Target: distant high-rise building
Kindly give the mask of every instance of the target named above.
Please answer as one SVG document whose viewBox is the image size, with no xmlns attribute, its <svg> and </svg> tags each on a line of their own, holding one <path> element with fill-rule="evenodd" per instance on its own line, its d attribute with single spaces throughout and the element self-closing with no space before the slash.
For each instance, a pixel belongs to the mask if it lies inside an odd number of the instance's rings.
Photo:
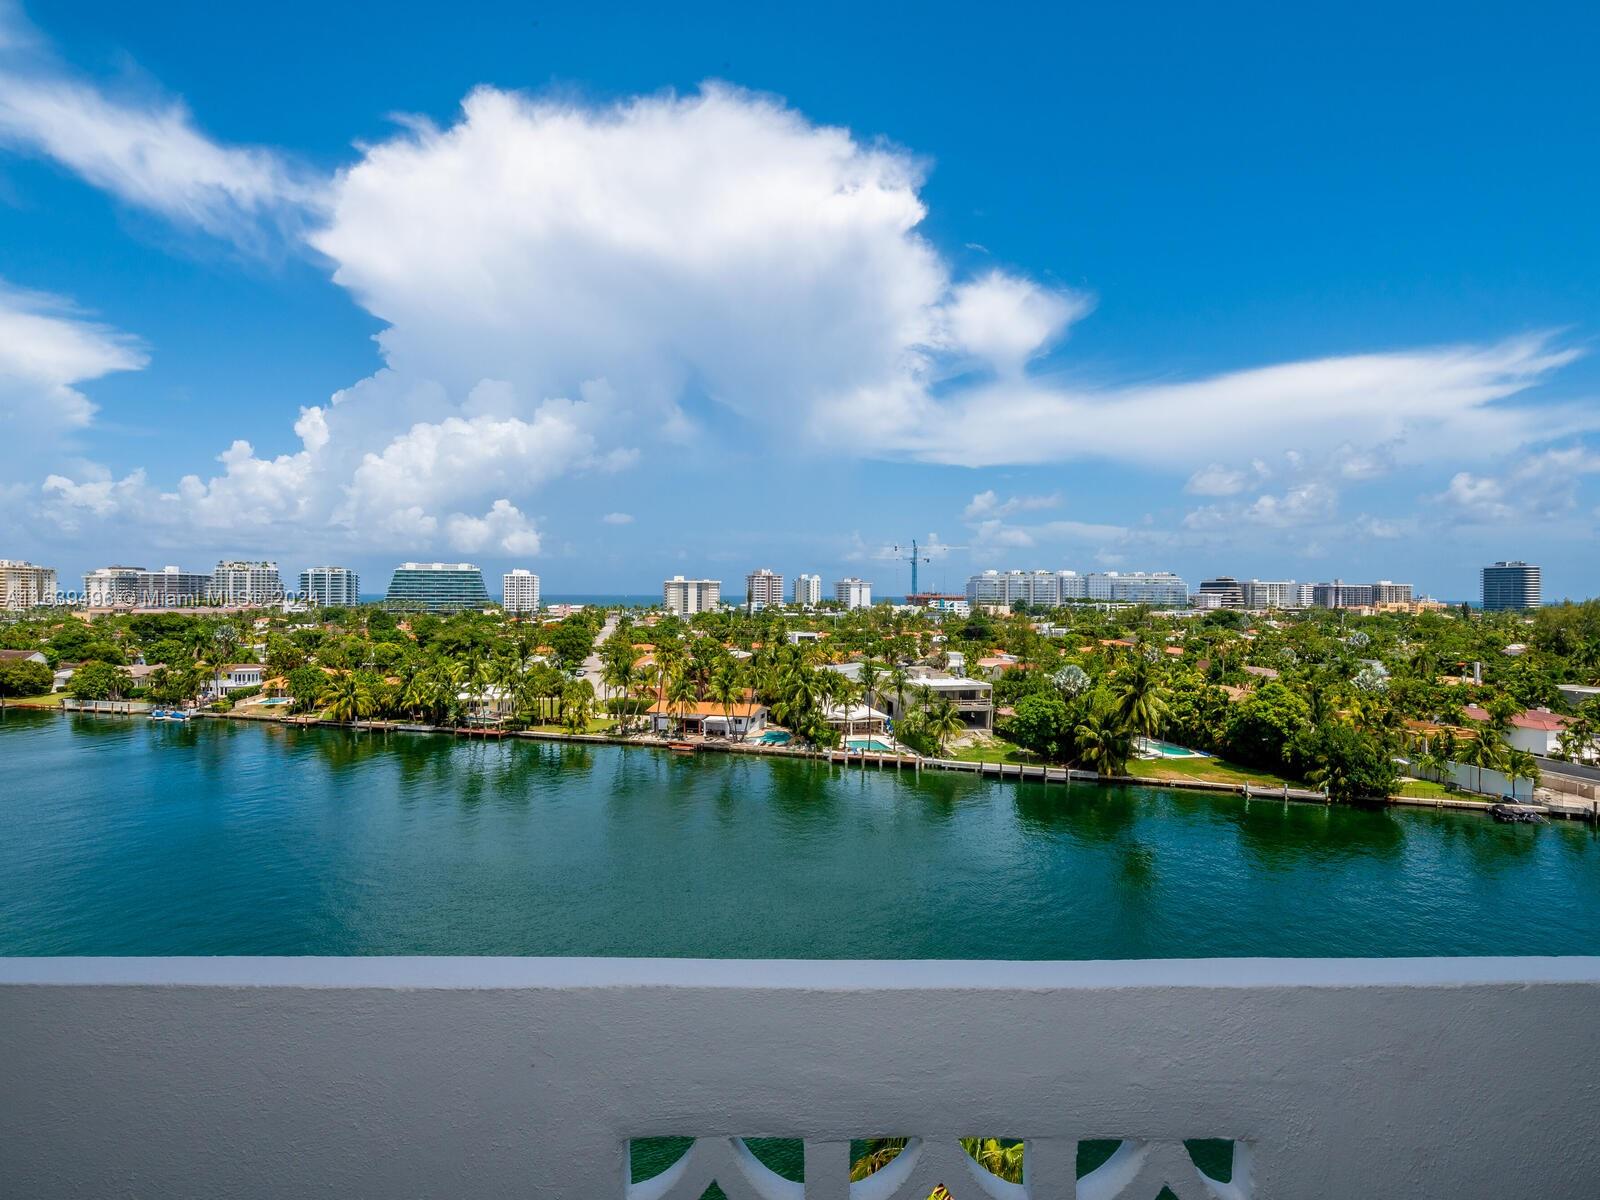
<svg viewBox="0 0 1600 1200">
<path fill-rule="evenodd" d="M 1196 594 L 1199 607 L 1224 608 L 1238 609 L 1245 607 L 1246 600 L 1244 588 L 1238 580 L 1232 577 L 1217 577 L 1202 581 Z"/>
<path fill-rule="evenodd" d="M 767 568 L 761 568 L 747 575 L 746 604 L 751 611 L 771 606 L 776 607 L 783 605 L 783 576 Z"/>
<path fill-rule="evenodd" d="M 1251 610 L 1300 608 L 1301 586 L 1293 581 L 1264 581 L 1252 579 L 1241 583 L 1244 599 L 1244 607 Z"/>
<path fill-rule="evenodd" d="M 0 609 L 21 610 L 56 602 L 57 578 L 55 569 L 38 566 L 26 561 L 0 560 Z"/>
<path fill-rule="evenodd" d="M 1539 607 L 1542 602 L 1541 567 L 1517 560 L 1495 562 L 1481 569 L 1481 604 L 1485 611 L 1525 610 Z"/>
<path fill-rule="evenodd" d="M 166 566 L 160 571 L 150 571 L 142 567 L 111 566 L 95 569 L 84 576 L 84 601 L 90 608 L 158 608 L 199 606 L 206 602 L 211 592 L 213 578 L 211 574 L 184 571 L 176 566 Z"/>
<path fill-rule="evenodd" d="M 351 569 L 335 566 L 309 567 L 300 573 L 299 588 L 301 597 L 306 603 L 318 607 L 351 607 L 359 604 L 359 575 Z"/>
<path fill-rule="evenodd" d="M 872 604 L 871 584 L 856 577 L 848 577 L 835 582 L 835 600 L 849 609 L 870 608 Z"/>
<path fill-rule="evenodd" d="M 502 606 L 505 612 L 516 614 L 531 614 L 539 611 L 541 582 L 539 576 L 528 570 L 519 568 L 503 574 Z"/>
<path fill-rule="evenodd" d="M 386 596 L 386 603 L 397 608 L 444 612 L 484 606 L 489 601 L 481 571 L 476 565 L 465 563 L 450 564 L 406 562 L 394 571 Z"/>
<path fill-rule="evenodd" d="M 1075 600 L 1099 600 L 1105 602 L 1180 606 L 1188 602 L 1188 586 L 1181 578 L 1169 572 L 1091 572 L 1084 575 L 1074 571 L 1014 570 L 1003 572 L 989 570 L 968 578 L 965 595 L 970 604 L 1008 604 L 1025 603 L 1033 607 L 1051 608 Z"/>
<path fill-rule="evenodd" d="M 663 585 L 663 608 L 678 615 L 689 615 L 714 610 L 720 606 L 720 580 L 702 579 L 688 579 L 680 575 L 665 581 Z"/>
<path fill-rule="evenodd" d="M 798 606 L 814 606 L 821 603 L 822 595 L 822 582 L 819 574 L 801 574 L 796 577 L 793 591 L 794 603 Z"/>
<path fill-rule="evenodd" d="M 1372 604 L 1409 604 L 1415 599 L 1414 586 L 1409 583 L 1397 583 L 1386 580 L 1380 580 L 1371 585 Z"/>
<path fill-rule="evenodd" d="M 210 597 L 219 604 L 231 606 L 260 606 L 281 603 L 284 598 L 284 590 L 277 563 L 265 561 L 224 561 L 218 563 L 212 574 Z"/>
</svg>

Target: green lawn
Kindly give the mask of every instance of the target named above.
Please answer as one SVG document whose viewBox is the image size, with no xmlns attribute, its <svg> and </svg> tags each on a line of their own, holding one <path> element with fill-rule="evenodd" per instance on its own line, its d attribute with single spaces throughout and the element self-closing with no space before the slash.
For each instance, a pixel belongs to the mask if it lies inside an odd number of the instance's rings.
<svg viewBox="0 0 1600 1200">
<path fill-rule="evenodd" d="M 1434 799 L 1441 798 L 1468 800 L 1483 799 L 1468 793 L 1447 790 L 1443 784 L 1433 781 L 1410 779 L 1401 784 L 1396 794 L 1409 797 Z"/>
<path fill-rule="evenodd" d="M 57 708 L 61 706 L 65 698 L 65 693 L 56 693 L 48 695 L 22 698 L 9 698 L 5 700 L 6 706 L 38 708 Z"/>
<path fill-rule="evenodd" d="M 988 741 L 979 742 L 951 752 L 947 757 L 966 762 L 1017 764 L 1037 764 L 1040 760 L 1037 755 L 999 738 Z"/>
<path fill-rule="evenodd" d="M 583 732 L 591 734 L 613 732 L 616 725 L 615 719 L 608 717 L 597 717 L 589 717 Z M 530 732 L 551 733 L 566 733 L 570 731 L 561 723 L 547 723 L 538 725 L 532 725 L 527 728 Z"/>
<path fill-rule="evenodd" d="M 1158 780 L 1192 780 L 1280 788 L 1287 784 L 1292 787 L 1304 787 L 1302 783 L 1265 771 L 1233 764 L 1214 758 L 1200 759 L 1160 759 L 1152 760 L 1134 759 L 1129 762 L 1126 774 L 1143 779 Z"/>
</svg>

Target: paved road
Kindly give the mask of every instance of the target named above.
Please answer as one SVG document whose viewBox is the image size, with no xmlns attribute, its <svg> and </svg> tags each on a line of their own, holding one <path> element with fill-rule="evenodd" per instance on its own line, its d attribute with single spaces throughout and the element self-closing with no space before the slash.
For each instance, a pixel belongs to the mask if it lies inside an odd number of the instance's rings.
<svg viewBox="0 0 1600 1200">
<path fill-rule="evenodd" d="M 1582 765 L 1544 757 L 1536 756 L 1543 772 L 1550 774 L 1556 774 L 1591 782 L 1600 783 L 1600 767 Z"/>
<path fill-rule="evenodd" d="M 602 679 L 603 665 L 597 652 L 592 652 L 584 661 L 582 671 L 582 678 L 588 680 L 593 688 L 597 697 L 603 697 L 605 693 Z M 618 622 L 618 614 L 610 614 L 596 640 L 596 649 L 614 633 Z"/>
</svg>

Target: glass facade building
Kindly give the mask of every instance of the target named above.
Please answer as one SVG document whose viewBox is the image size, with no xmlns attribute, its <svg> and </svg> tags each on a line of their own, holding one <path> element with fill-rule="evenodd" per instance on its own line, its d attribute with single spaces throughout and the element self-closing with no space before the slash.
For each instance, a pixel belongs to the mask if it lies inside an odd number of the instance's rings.
<svg viewBox="0 0 1600 1200">
<path fill-rule="evenodd" d="M 397 568 L 393 574 L 386 597 L 386 604 L 396 608 L 444 612 L 484 606 L 489 602 L 481 570 L 473 564 L 408 563 Z"/>
<path fill-rule="evenodd" d="M 1541 567 L 1517 560 L 1497 562 L 1481 568 L 1481 605 L 1485 611 L 1511 611 L 1538 608 L 1542 602 Z"/>
</svg>

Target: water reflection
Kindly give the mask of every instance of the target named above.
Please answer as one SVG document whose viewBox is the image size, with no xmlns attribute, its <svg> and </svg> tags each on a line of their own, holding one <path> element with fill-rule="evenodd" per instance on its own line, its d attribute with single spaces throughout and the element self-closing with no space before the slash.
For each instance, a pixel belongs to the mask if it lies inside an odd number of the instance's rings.
<svg viewBox="0 0 1600 1200">
<path fill-rule="evenodd" d="M 812 761 L 547 743 L 201 722 L 190 725 L 0 713 L 0 754 L 10 769 L 53 786 L 9 791 L 0 803 L 0 953 L 352 953 L 657 954 L 776 957 L 1084 957 L 1434 953 L 1592 953 L 1600 950 L 1599 839 L 1578 826 L 1499 827 L 1474 816 L 1428 810 L 1361 811 L 1198 794 L 832 767 Z"/>
<path fill-rule="evenodd" d="M 1287 804 L 1255 801 L 1230 813 L 1241 846 L 1256 864 L 1277 870 L 1292 868 L 1308 860 L 1355 858 L 1398 859 L 1405 846 L 1405 831 L 1393 810 L 1292 803 Z"/>
</svg>

